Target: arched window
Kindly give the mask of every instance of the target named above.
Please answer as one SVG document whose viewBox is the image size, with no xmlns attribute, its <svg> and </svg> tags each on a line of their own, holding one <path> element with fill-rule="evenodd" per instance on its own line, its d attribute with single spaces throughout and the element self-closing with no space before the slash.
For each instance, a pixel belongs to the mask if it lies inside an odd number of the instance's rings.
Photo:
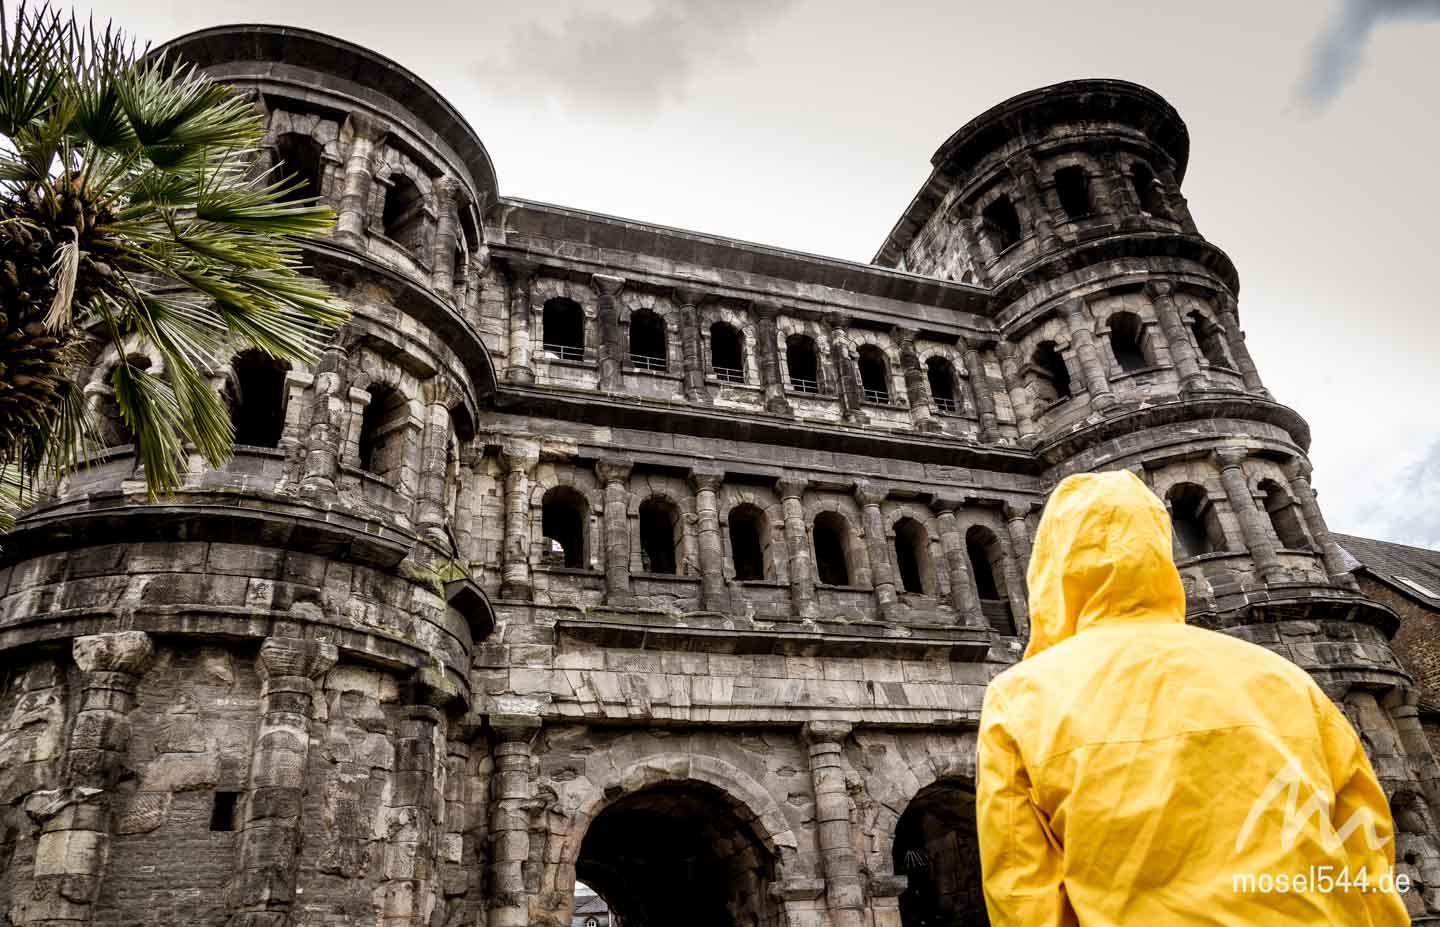
<svg viewBox="0 0 1440 927">
<path fill-rule="evenodd" d="M 711 365 L 715 378 L 721 382 L 734 383 L 745 383 L 743 340 L 738 330 L 725 322 L 716 322 L 710 328 Z"/>
<path fill-rule="evenodd" d="M 1067 218 L 1073 221 L 1087 217 L 1092 213 L 1092 206 L 1087 175 L 1083 168 L 1078 166 L 1067 166 L 1055 172 L 1054 179 L 1058 198 Z"/>
<path fill-rule="evenodd" d="M 1001 195 L 988 204 L 982 212 L 984 224 L 991 236 L 995 251 L 1000 254 L 1020 241 L 1022 235 L 1020 220 L 1014 205 L 1008 196 Z"/>
<path fill-rule="evenodd" d="M 382 225 L 385 236 L 407 249 L 414 250 L 420 246 L 424 224 L 424 206 L 421 191 L 412 179 L 403 173 L 391 174 L 389 188 L 386 192 L 382 216 Z"/>
<path fill-rule="evenodd" d="M 664 372 L 667 368 L 666 329 L 663 320 L 652 311 L 643 309 L 633 313 L 630 322 L 630 351 L 632 364 L 638 369 Z"/>
<path fill-rule="evenodd" d="M 1154 173 L 1148 165 L 1142 162 L 1137 161 L 1132 164 L 1131 173 L 1132 183 L 1142 210 L 1152 216 L 1167 218 L 1169 213 L 1164 204 L 1163 192 Z"/>
<path fill-rule="evenodd" d="M 814 340 L 809 335 L 789 335 L 786 341 L 787 370 L 791 387 L 797 392 L 815 394 L 819 393 L 819 372 L 817 352 Z"/>
<path fill-rule="evenodd" d="M 991 628 L 1001 633 L 1012 635 L 1016 633 L 1014 618 L 1003 581 L 1004 550 L 996 535 L 986 527 L 976 525 L 967 530 L 965 539 L 967 556 L 976 590 L 984 614 Z"/>
<path fill-rule="evenodd" d="M 563 360 L 578 361 L 583 359 L 585 346 L 585 323 L 583 309 L 573 300 L 561 296 L 545 301 L 542 313 L 542 345 L 546 355 Z"/>
<path fill-rule="evenodd" d="M 664 498 L 652 497 L 641 504 L 639 511 L 642 569 L 646 572 L 664 574 L 674 574 L 678 573 L 679 551 L 681 540 L 679 513 L 673 504 Z"/>
<path fill-rule="evenodd" d="M 1280 484 L 1272 480 L 1266 480 L 1259 483 L 1259 488 L 1264 494 L 1264 505 L 1276 535 L 1284 549 L 1293 550 L 1309 550 L 1313 549 L 1299 506 Z"/>
<path fill-rule="evenodd" d="M 927 376 L 931 394 L 937 409 L 942 413 L 955 414 L 961 412 L 961 405 L 956 392 L 956 380 L 953 366 L 946 358 L 933 356 L 926 360 Z"/>
<path fill-rule="evenodd" d="M 588 561 L 586 554 L 586 528 L 588 520 L 588 504 L 581 493 L 569 486 L 556 486 L 547 491 L 542 500 L 542 533 L 546 542 L 545 558 L 558 565 L 570 568 L 582 569 L 587 567 Z"/>
<path fill-rule="evenodd" d="M 935 594 L 935 574 L 930 552 L 930 538 L 924 526 L 917 520 L 907 517 L 895 523 L 894 546 L 897 568 L 903 592 L 914 594 Z"/>
<path fill-rule="evenodd" d="M 1200 312 L 1190 314 L 1189 320 L 1191 331 L 1206 362 L 1213 366 L 1228 368 L 1232 368 L 1226 347 L 1224 333 L 1220 326 Z"/>
<path fill-rule="evenodd" d="M 322 194 L 323 146 L 309 135 L 291 132 L 278 135 L 275 144 L 277 167 L 272 179 L 293 187 L 281 197 L 282 201 L 291 202 L 318 199 Z"/>
<path fill-rule="evenodd" d="M 1171 487 L 1165 496 L 1170 510 L 1174 536 L 1174 553 L 1178 560 L 1225 550 L 1226 544 L 1216 511 L 1203 487 L 1192 483 L 1180 483 Z"/>
<path fill-rule="evenodd" d="M 1109 323 L 1111 348 L 1118 365 L 1122 372 L 1134 372 L 1153 365 L 1146 341 L 1143 323 L 1137 314 L 1129 312 L 1117 312 L 1110 316 Z"/>
<path fill-rule="evenodd" d="M 766 550 L 768 535 L 765 515 L 761 509 L 747 502 L 736 507 L 729 512 L 727 519 L 733 569 L 736 581 L 762 580 L 766 578 Z"/>
<path fill-rule="evenodd" d="M 849 523 L 843 517 L 834 511 L 825 511 L 816 516 L 813 527 L 813 533 L 817 578 L 823 584 L 842 586 L 849 585 L 852 580 L 849 559 L 850 537 Z"/>
<path fill-rule="evenodd" d="M 1072 394 L 1071 379 L 1065 362 L 1052 341 L 1045 341 L 1038 345 L 1032 357 L 1031 372 L 1033 385 L 1039 401 L 1043 405 L 1070 398 Z"/>
<path fill-rule="evenodd" d="M 256 349 L 249 349 L 233 357 L 231 375 L 226 385 L 225 396 L 229 409 L 236 445 L 277 448 L 283 429 L 287 396 L 285 381 L 288 365 Z"/>
<path fill-rule="evenodd" d="M 397 472 L 403 463 L 404 447 L 404 426 L 409 416 L 408 402 L 396 388 L 383 384 L 375 384 L 369 389 L 370 399 L 363 410 L 358 445 L 359 468 L 382 478 Z"/>
<path fill-rule="evenodd" d="M 858 365 L 863 397 L 866 402 L 881 404 L 890 404 L 888 363 L 882 350 L 876 346 L 866 344 L 858 350 Z"/>
</svg>

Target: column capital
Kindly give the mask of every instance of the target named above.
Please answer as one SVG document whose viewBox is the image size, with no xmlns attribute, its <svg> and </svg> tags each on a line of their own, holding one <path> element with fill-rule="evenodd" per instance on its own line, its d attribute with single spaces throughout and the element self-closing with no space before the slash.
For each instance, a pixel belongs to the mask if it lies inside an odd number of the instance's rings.
<svg viewBox="0 0 1440 927">
<path fill-rule="evenodd" d="M 626 279 L 618 276 L 597 273 L 591 275 L 591 284 L 599 293 L 603 297 L 615 298 L 619 294 L 626 284 Z"/>
<path fill-rule="evenodd" d="M 1226 470 L 1240 468 L 1249 456 L 1247 449 L 1240 447 L 1221 447 L 1215 449 L 1211 454 L 1222 469 Z"/>
<path fill-rule="evenodd" d="M 903 347 L 908 345 L 912 347 L 917 334 L 915 329 L 898 326 L 894 326 L 891 331 L 892 337 Z"/>
<path fill-rule="evenodd" d="M 628 479 L 634 467 L 634 460 L 623 457 L 606 457 L 598 460 L 595 465 L 596 473 L 603 485 L 609 485 L 615 483 L 622 483 Z"/>
<path fill-rule="evenodd" d="M 718 491 L 724 479 L 724 472 L 719 470 L 709 470 L 695 469 L 690 471 L 688 478 L 692 488 L 695 492 Z"/>
<path fill-rule="evenodd" d="M 411 706 L 442 710 L 460 698 L 460 689 L 439 667 L 422 667 L 411 676 L 408 685 L 408 701 Z"/>
<path fill-rule="evenodd" d="M 1146 296 L 1152 300 L 1169 297 L 1173 295 L 1174 291 L 1174 285 L 1170 281 L 1164 280 L 1150 279 L 1145 284 L 1143 290 Z"/>
<path fill-rule="evenodd" d="M 491 712 L 487 718 L 491 729 L 500 743 L 529 743 L 539 731 L 543 722 L 539 715 L 526 712 Z"/>
<path fill-rule="evenodd" d="M 535 261 L 524 258 L 500 255 L 496 255 L 493 259 L 498 263 L 512 285 L 519 286 L 527 285 L 533 278 L 539 270 L 541 265 Z"/>
<path fill-rule="evenodd" d="M 958 496 L 935 496 L 930 503 L 930 509 L 940 515 L 950 514 L 952 515 L 963 507 L 963 499 Z"/>
<path fill-rule="evenodd" d="M 973 351 L 978 353 L 985 350 L 998 349 L 1001 341 L 991 337 L 976 335 L 961 336 L 958 341 L 958 345 L 963 352 Z"/>
<path fill-rule="evenodd" d="M 519 471 L 524 472 L 528 471 L 538 463 L 539 457 L 539 443 L 535 441 L 516 437 L 507 437 L 501 442 L 499 454 L 500 460 L 505 469 L 509 472 Z"/>
<path fill-rule="evenodd" d="M 682 307 L 687 306 L 699 307 L 706 301 L 712 298 L 711 294 L 695 288 L 680 286 L 671 288 L 671 295 L 676 304 Z"/>
<path fill-rule="evenodd" d="M 833 330 L 845 332 L 849 327 L 853 318 L 848 314 L 843 312 L 833 311 L 825 314 L 823 317 L 824 323 Z"/>
<path fill-rule="evenodd" d="M 800 499 L 810 484 L 810 480 L 800 477 L 782 477 L 776 481 L 775 487 L 782 500 L 793 498 Z"/>
<path fill-rule="evenodd" d="M 1308 460 L 1297 455 L 1285 463 L 1283 468 L 1290 480 L 1304 480 L 1308 482 L 1313 472 L 1313 466 Z"/>
<path fill-rule="evenodd" d="M 1069 322 L 1073 325 L 1079 324 L 1083 325 L 1085 321 L 1084 314 L 1086 303 L 1082 297 L 1075 297 L 1064 301 L 1061 306 L 1061 310 Z"/>
<path fill-rule="evenodd" d="M 801 731 L 802 739 L 808 744 L 841 744 L 852 733 L 853 725 L 849 722 L 829 720 L 825 721 L 810 721 L 803 724 Z"/>
<path fill-rule="evenodd" d="M 448 205 L 453 205 L 459 193 L 459 185 L 454 179 L 448 176 L 443 175 L 434 181 L 432 185 L 439 208 Z"/>
<path fill-rule="evenodd" d="M 153 645 L 149 635 L 141 631 L 120 631 L 79 637 L 72 641 L 72 657 L 81 670 L 88 673 L 101 672 L 115 672 L 136 676 L 143 674 L 153 654 Z"/>
<path fill-rule="evenodd" d="M 333 642 L 271 636 L 265 639 L 260 649 L 256 665 L 261 677 L 266 679 L 284 676 L 318 679 L 338 663 L 338 649 Z"/>
<path fill-rule="evenodd" d="M 752 300 L 750 306 L 751 312 L 759 319 L 769 321 L 773 321 L 778 318 L 780 311 L 779 305 L 773 302 L 765 300 Z"/>
<path fill-rule="evenodd" d="M 1036 508 L 1034 504 L 1030 502 L 1023 502 L 1005 501 L 1001 507 L 1006 521 L 1025 520 Z"/>
<path fill-rule="evenodd" d="M 853 493 L 856 500 L 862 507 L 878 506 L 887 497 L 888 493 L 886 489 L 876 486 L 868 480 L 860 480 L 855 483 Z"/>
</svg>

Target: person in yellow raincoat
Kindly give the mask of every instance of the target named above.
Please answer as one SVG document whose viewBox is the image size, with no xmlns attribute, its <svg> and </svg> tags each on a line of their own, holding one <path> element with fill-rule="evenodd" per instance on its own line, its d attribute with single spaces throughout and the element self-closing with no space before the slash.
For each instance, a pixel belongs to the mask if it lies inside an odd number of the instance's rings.
<svg viewBox="0 0 1440 927">
<path fill-rule="evenodd" d="M 1393 826 L 1387 802 L 1351 725 L 1305 671 L 1283 658 L 1235 637 L 1186 625 L 1183 587 L 1171 555 L 1171 523 L 1163 505 L 1134 474 L 1123 471 L 1070 476 L 1055 489 L 1041 520 L 1028 573 L 1032 633 L 1022 662 L 997 676 L 985 695 L 979 739 L 977 809 L 984 892 L 993 927 L 1116 927 L 1334 925 L 1373 927 L 1410 924 L 1393 882 Z"/>
</svg>

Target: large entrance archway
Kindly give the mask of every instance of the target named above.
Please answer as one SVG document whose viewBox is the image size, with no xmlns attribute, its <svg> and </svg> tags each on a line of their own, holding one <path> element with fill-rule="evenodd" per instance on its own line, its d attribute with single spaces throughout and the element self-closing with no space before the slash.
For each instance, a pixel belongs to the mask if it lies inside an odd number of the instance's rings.
<svg viewBox="0 0 1440 927">
<path fill-rule="evenodd" d="M 617 799 L 594 818 L 583 840 L 576 866 L 577 879 L 592 887 L 607 902 L 615 924 L 624 927 L 780 927 L 779 907 L 768 893 L 775 876 L 776 859 L 752 828 L 739 804 L 711 785 L 688 781 L 655 785 Z"/>
<path fill-rule="evenodd" d="M 897 823 L 892 853 L 895 873 L 908 876 L 908 887 L 899 899 L 903 927 L 988 927 L 989 923 L 982 892 L 974 793 L 966 784 L 941 780 L 919 791 Z"/>
</svg>

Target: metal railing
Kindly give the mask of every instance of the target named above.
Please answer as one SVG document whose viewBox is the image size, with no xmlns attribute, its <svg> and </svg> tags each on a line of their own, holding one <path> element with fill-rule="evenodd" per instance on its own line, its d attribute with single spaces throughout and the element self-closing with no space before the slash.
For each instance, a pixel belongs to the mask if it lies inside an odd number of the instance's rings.
<svg viewBox="0 0 1440 927">
<path fill-rule="evenodd" d="M 584 348 L 579 346 L 544 343 L 542 346 L 545 353 L 562 360 L 573 361 L 580 361 L 584 359 Z"/>
<path fill-rule="evenodd" d="M 668 369 L 666 358 L 649 355 L 637 354 L 631 354 L 630 359 L 633 366 L 637 369 L 655 372 L 663 372 Z"/>
<path fill-rule="evenodd" d="M 888 391 L 865 388 L 862 391 L 864 401 L 877 404 L 889 405 L 891 401 Z"/>
<path fill-rule="evenodd" d="M 745 378 L 743 369 L 718 366 L 713 366 L 712 369 L 714 375 L 717 380 L 728 383 L 745 383 Z"/>
<path fill-rule="evenodd" d="M 951 398 L 935 398 L 935 403 L 936 407 L 940 412 L 950 414 L 958 414 L 960 411 L 960 404 L 958 400 Z"/>
<path fill-rule="evenodd" d="M 792 376 L 790 379 L 790 384 L 792 389 L 797 392 L 811 394 L 819 394 L 819 385 L 817 380 L 801 378 Z"/>
</svg>

